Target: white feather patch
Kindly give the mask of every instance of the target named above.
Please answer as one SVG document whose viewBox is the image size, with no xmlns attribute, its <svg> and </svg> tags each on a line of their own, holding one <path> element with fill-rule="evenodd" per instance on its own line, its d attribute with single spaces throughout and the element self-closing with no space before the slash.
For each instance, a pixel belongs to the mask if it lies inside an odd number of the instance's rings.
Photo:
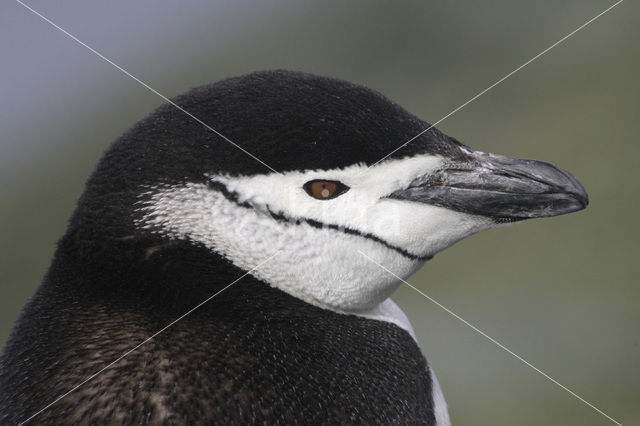
<svg viewBox="0 0 640 426">
<path fill-rule="evenodd" d="M 418 176 L 432 172 L 443 165 L 442 157 L 425 155 L 401 160 L 391 160 L 369 168 L 364 165 L 326 171 L 314 170 L 235 177 L 211 175 L 209 179 L 225 186 L 238 199 L 229 199 L 220 191 L 199 183 L 152 187 L 142 208 L 143 218 L 138 225 L 171 237 L 196 241 L 225 257 L 242 269 L 249 270 L 279 250 L 276 257 L 252 272 L 256 277 L 294 296 L 313 304 L 338 311 L 352 313 L 374 309 L 391 295 L 399 283 L 393 276 L 358 252 L 363 251 L 372 259 L 402 277 L 408 277 L 423 264 L 421 257 L 431 256 L 466 236 L 491 226 L 491 220 L 429 205 L 384 198 L 396 190 L 405 188 Z M 336 199 L 318 200 L 309 196 L 302 187 L 306 182 L 315 179 L 337 180 L 351 188 Z M 274 219 L 268 212 L 275 213 L 298 223 Z M 318 228 L 320 223 L 332 226 Z"/>
<path fill-rule="evenodd" d="M 432 368 L 429 368 L 432 382 L 432 401 L 434 409 L 434 413 L 437 426 L 451 426 L 451 423 L 446 402 L 444 398 L 443 393 L 438 380 L 434 373 Z"/>
</svg>

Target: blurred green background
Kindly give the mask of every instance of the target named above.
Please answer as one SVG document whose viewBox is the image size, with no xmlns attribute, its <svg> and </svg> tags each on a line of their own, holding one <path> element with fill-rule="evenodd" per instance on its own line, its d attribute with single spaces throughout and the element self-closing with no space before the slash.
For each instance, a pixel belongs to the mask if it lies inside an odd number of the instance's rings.
<svg viewBox="0 0 640 426">
<path fill-rule="evenodd" d="M 591 205 L 584 212 L 545 220 L 536 220 L 477 235 L 438 255 L 409 281 L 622 423 L 640 425 L 640 318 L 638 197 L 640 177 L 638 115 L 640 104 L 639 5 L 628 0 L 437 127 L 478 150 L 550 161 L 579 176 L 591 196 Z M 75 1 L 29 1 L 30 5 L 168 97 L 194 86 L 259 69 L 285 68 L 341 77 L 376 89 L 432 123 L 613 3 L 602 1 L 447 1 L 203 2 L 138 1 L 87 2 Z M 2 59 L 0 74 L 0 201 L 0 341 L 2 345 L 22 306 L 40 282 L 88 175 L 109 142 L 161 103 L 161 99 L 19 5 L 5 1 L 0 7 L 0 44 Z M 422 347 L 438 375 L 455 425 L 607 425 L 606 419 L 405 285 L 393 297 L 412 320 Z"/>
</svg>

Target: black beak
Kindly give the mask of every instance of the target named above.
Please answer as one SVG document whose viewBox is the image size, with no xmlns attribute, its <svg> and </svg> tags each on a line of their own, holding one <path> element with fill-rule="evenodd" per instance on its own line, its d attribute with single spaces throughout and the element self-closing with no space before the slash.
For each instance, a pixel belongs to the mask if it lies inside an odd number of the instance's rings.
<svg viewBox="0 0 640 426">
<path fill-rule="evenodd" d="M 388 198 L 425 203 L 471 214 L 491 217 L 501 221 L 512 221 L 530 218 L 555 216 L 584 209 L 588 203 L 588 196 L 583 186 L 572 174 L 549 163 L 464 150 L 470 158 L 468 162 L 456 162 L 434 173 L 415 179 L 408 188 L 396 191 L 388 196 Z"/>
</svg>

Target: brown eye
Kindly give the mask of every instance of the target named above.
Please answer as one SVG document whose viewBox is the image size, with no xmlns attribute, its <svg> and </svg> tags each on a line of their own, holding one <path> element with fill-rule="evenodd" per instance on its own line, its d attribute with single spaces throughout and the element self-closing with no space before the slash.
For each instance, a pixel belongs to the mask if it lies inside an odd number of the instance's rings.
<svg viewBox="0 0 640 426">
<path fill-rule="evenodd" d="M 312 180 L 307 182 L 303 185 L 303 189 L 311 196 L 317 199 L 325 200 L 334 198 L 348 191 L 349 187 L 338 181 L 328 180 Z"/>
</svg>

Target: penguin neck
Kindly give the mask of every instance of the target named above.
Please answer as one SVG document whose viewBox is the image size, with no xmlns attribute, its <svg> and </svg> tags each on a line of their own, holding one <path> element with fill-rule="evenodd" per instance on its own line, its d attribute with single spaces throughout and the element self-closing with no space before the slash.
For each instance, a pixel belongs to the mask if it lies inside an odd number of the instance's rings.
<svg viewBox="0 0 640 426">
<path fill-rule="evenodd" d="M 233 284 L 251 288 L 255 291 L 268 293 L 270 298 L 282 299 L 294 304 L 297 310 L 314 309 L 311 305 L 340 314 L 353 315 L 392 323 L 414 335 L 409 321 L 399 308 L 388 298 L 370 308 L 354 312 L 329 307 L 298 298 L 255 277 L 209 249 L 183 240 L 170 240 L 154 235 L 132 234 L 114 238 L 108 242 L 79 245 L 77 234 L 70 232 L 61 241 L 45 283 L 52 290 L 51 296 L 82 294 L 118 305 L 126 305 L 135 310 L 151 310 L 156 315 L 165 313 L 168 319 L 181 315 Z M 281 298 L 275 295 L 281 292 Z"/>
<path fill-rule="evenodd" d="M 268 276 L 248 272 L 247 268 L 237 264 L 203 244 L 183 239 L 175 239 L 152 232 L 143 231 L 136 227 L 133 220 L 122 220 L 123 209 L 117 208 L 117 199 L 101 203 L 101 209 L 87 208 L 87 201 L 96 197 L 87 197 L 73 216 L 68 231 L 60 242 L 49 275 L 49 286 L 61 286 L 70 290 L 70 295 L 82 290 L 83 294 L 102 297 L 105 302 L 119 300 L 123 303 L 139 302 L 147 307 L 156 308 L 156 312 L 166 312 L 172 318 L 181 315 L 240 279 L 237 284 L 248 284 L 254 289 L 263 289 L 283 293 L 282 300 L 297 299 L 301 304 L 295 303 L 299 310 L 311 309 L 311 305 L 338 313 L 392 322 L 413 334 L 407 319 L 388 297 L 400 283 L 394 279 L 387 284 L 386 290 L 375 293 L 368 305 L 356 308 L 331 305 L 299 291 L 309 286 L 309 282 L 297 283 L 298 289 L 272 282 Z M 127 200 L 126 206 L 134 204 L 132 200 Z M 389 275 L 384 272 L 383 277 L 388 280 Z M 360 276 L 368 276 L 365 270 Z"/>
</svg>

